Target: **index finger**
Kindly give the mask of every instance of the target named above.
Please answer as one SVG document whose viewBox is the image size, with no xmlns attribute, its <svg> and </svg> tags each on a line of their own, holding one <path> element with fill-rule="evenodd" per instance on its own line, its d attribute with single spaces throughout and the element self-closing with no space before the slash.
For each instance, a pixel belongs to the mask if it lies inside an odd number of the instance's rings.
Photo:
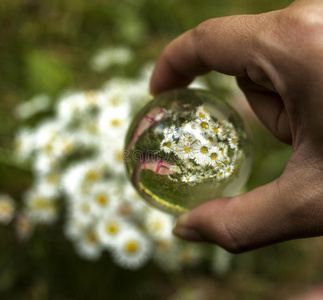
<svg viewBox="0 0 323 300">
<path fill-rule="evenodd" d="M 211 19 L 202 23 L 195 28 L 184 33 L 167 45 L 160 56 L 158 60 L 152 76 L 150 84 L 151 92 L 155 94 L 174 88 L 187 86 L 196 76 L 205 74 L 211 70 L 215 70 L 225 74 L 237 76 L 247 76 L 248 64 L 256 58 L 257 54 L 257 46 L 255 34 L 260 24 L 259 19 L 259 15 L 242 15 Z"/>
</svg>

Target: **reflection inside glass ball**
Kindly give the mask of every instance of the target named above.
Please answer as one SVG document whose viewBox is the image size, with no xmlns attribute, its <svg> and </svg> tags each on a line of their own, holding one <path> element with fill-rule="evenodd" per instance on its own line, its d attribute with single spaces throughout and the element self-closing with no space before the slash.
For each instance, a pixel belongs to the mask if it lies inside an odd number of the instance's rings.
<svg viewBox="0 0 323 300">
<path fill-rule="evenodd" d="M 219 99 L 209 92 L 200 90 L 184 89 L 164 93 L 146 105 L 135 118 L 130 127 L 126 138 L 125 161 L 129 178 L 140 194 L 152 205 L 164 211 L 174 214 L 179 214 L 193 208 L 206 201 L 222 196 L 229 196 L 238 193 L 248 178 L 251 166 L 251 142 L 243 121 L 236 111 L 225 102 Z"/>
</svg>

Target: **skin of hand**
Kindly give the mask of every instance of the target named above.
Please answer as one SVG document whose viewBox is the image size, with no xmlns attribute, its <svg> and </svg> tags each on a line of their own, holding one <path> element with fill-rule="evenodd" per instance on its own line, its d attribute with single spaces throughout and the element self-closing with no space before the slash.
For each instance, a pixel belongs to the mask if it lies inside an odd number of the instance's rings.
<svg viewBox="0 0 323 300">
<path fill-rule="evenodd" d="M 156 95 L 166 90 L 187 86 L 196 76 L 204 74 L 212 70 L 235 76 L 239 85 L 256 114 L 276 138 L 292 145 L 292 154 L 281 176 L 272 182 L 241 195 L 214 199 L 179 217 L 173 231 L 178 237 L 192 241 L 214 243 L 234 253 L 238 253 L 290 239 L 318 236 L 323 235 L 323 0 L 296 0 L 287 8 L 257 15 L 242 15 L 210 19 L 178 37 L 166 46 L 157 62 L 150 84 L 151 92 Z"/>
</svg>

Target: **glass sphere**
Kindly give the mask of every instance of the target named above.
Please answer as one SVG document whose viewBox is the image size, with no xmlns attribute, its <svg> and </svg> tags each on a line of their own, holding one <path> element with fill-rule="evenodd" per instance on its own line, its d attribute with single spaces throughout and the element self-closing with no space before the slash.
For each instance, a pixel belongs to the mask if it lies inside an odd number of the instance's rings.
<svg viewBox="0 0 323 300">
<path fill-rule="evenodd" d="M 155 207 L 167 212 L 177 215 L 193 208 L 206 201 L 223 196 L 231 196 L 237 194 L 247 181 L 251 167 L 251 142 L 249 132 L 242 119 L 235 110 L 224 101 L 207 91 L 191 89 L 169 91 L 160 95 L 146 105 L 135 117 L 127 133 L 125 147 L 125 160 L 128 176 L 140 195 Z"/>
</svg>

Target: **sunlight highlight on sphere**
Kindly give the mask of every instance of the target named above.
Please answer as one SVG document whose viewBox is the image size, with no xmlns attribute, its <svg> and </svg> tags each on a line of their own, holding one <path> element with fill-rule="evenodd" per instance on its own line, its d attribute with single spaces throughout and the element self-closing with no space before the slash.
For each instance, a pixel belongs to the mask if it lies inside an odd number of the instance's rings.
<svg viewBox="0 0 323 300">
<path fill-rule="evenodd" d="M 168 92 L 160 95 L 145 106 L 134 119 L 128 131 L 125 146 L 125 161 L 129 178 L 142 197 L 155 207 L 169 213 L 177 215 L 195 207 L 204 202 L 222 196 L 231 196 L 237 194 L 247 181 L 251 167 L 251 144 L 249 132 L 241 118 L 234 109 L 224 101 L 207 91 L 190 89 L 182 89 Z"/>
</svg>

